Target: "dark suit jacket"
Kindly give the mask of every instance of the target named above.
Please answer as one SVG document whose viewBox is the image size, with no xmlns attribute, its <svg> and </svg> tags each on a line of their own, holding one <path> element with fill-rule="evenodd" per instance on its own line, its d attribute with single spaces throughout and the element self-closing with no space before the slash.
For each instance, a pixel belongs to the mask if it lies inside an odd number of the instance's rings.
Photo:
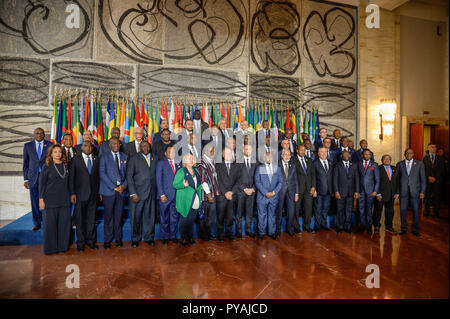
<svg viewBox="0 0 450 319">
<path fill-rule="evenodd" d="M 314 161 L 315 172 L 316 174 L 316 190 L 318 195 L 331 195 L 333 192 L 333 164 L 332 162 L 328 160 L 328 166 L 329 168 L 327 174 L 319 158 Z"/>
<path fill-rule="evenodd" d="M 382 201 L 388 201 L 392 199 L 395 194 L 397 194 L 399 185 L 399 176 L 397 168 L 394 166 L 390 165 L 392 172 L 391 179 L 390 181 L 386 171 L 386 170 L 383 165 L 379 165 L 380 183 L 379 191 L 378 192 L 382 197 Z"/>
<path fill-rule="evenodd" d="M 356 164 L 349 162 L 349 170 L 348 175 L 344 164 L 342 160 L 335 164 L 334 169 L 333 175 L 333 179 L 334 193 L 339 192 L 340 196 L 343 197 L 353 196 L 355 192 L 359 192 L 360 187 L 359 183 L 360 183 L 358 168 Z"/>
<path fill-rule="evenodd" d="M 130 158 L 138 153 L 136 149 L 135 142 L 136 141 L 133 141 L 126 144 L 125 143 L 124 149 L 124 153 Z"/>
<path fill-rule="evenodd" d="M 378 193 L 380 180 L 379 170 L 378 165 L 376 162 L 371 161 L 370 160 L 366 171 L 364 168 L 363 161 L 353 164 L 358 165 L 360 176 L 360 193 L 370 194 L 374 192 Z"/>
<path fill-rule="evenodd" d="M 78 148 L 72 147 L 73 157 L 71 157 L 70 156 L 70 152 L 66 151 L 65 147 L 63 145 L 63 148 L 66 152 L 67 157 L 69 161 L 69 163 L 72 159 L 74 157 L 78 155 L 78 154 L 82 154 L 80 153 L 82 152 L 77 149 Z"/>
<path fill-rule="evenodd" d="M 425 174 L 428 181 L 428 177 L 435 177 L 436 179 L 435 183 L 440 183 L 444 174 L 445 168 L 445 159 L 438 155 L 435 155 L 435 159 L 434 164 L 432 164 L 430 155 L 426 155 L 423 159 L 423 163 L 425 167 Z"/>
<path fill-rule="evenodd" d="M 250 161 L 250 170 L 247 170 L 246 164 L 244 163 L 239 163 L 237 164 L 240 170 L 239 172 L 240 180 L 240 184 L 239 189 L 243 194 L 245 188 L 253 188 L 256 193 L 256 188 L 254 185 L 254 178 L 255 170 L 258 165 L 257 163 L 251 163 Z"/>
<path fill-rule="evenodd" d="M 241 169 L 237 163 L 232 163 L 230 167 L 230 175 L 228 175 L 226 166 L 224 161 L 223 163 L 219 163 L 215 164 L 217 176 L 219 190 L 221 195 L 225 195 L 226 192 L 231 191 L 233 192 L 233 195 L 238 194 L 239 190 L 240 182 L 240 177 Z"/>
<path fill-rule="evenodd" d="M 335 141 L 334 137 L 332 138 L 331 139 L 331 144 L 330 148 L 334 150 L 338 148 L 338 147 Z"/>
<path fill-rule="evenodd" d="M 92 162 L 92 169 L 90 175 L 84 160 L 82 154 L 78 154 L 78 155 L 74 157 L 70 163 L 69 176 L 69 187 L 71 195 L 75 194 L 77 197 L 77 201 L 86 201 L 91 199 L 95 199 L 98 197 L 99 187 L 99 161 L 97 156 L 91 154 Z"/>
<path fill-rule="evenodd" d="M 339 148 L 334 150 L 333 150 L 335 154 L 335 163 L 341 160 L 342 160 L 342 156 L 341 158 L 342 152 L 342 147 Z M 355 150 L 349 147 L 348 148 L 348 149 L 350 153 L 350 160 L 351 160 L 355 151 Z"/>
<path fill-rule="evenodd" d="M 304 171 L 299 159 L 297 155 L 296 155 L 291 158 L 291 162 L 295 165 L 296 169 L 297 176 L 299 189 L 298 190 L 299 194 L 309 193 L 312 187 L 316 188 L 316 176 L 315 172 L 314 163 L 312 159 L 305 157 L 306 167 L 307 167 L 306 174 Z"/>
<path fill-rule="evenodd" d="M 323 146 L 323 143 L 321 139 L 320 140 L 320 136 L 319 139 L 315 140 L 314 143 L 315 149 L 317 152 L 319 148 Z"/>
<path fill-rule="evenodd" d="M 363 160 L 362 153 L 362 149 L 357 149 L 359 150 L 355 150 L 351 158 L 351 161 L 354 163 L 358 163 Z M 371 153 L 371 160 L 374 161 L 374 156 L 372 150 Z"/>
<path fill-rule="evenodd" d="M 288 172 L 288 177 L 287 179 L 284 170 L 284 164 L 281 160 L 279 163 L 279 169 L 281 170 L 282 180 L 282 185 L 281 192 L 286 191 L 287 191 L 287 196 L 288 196 L 290 200 L 294 200 L 295 196 L 295 194 L 299 194 L 299 190 L 297 177 L 296 166 L 291 162 L 288 163 L 289 167 Z"/>
<path fill-rule="evenodd" d="M 92 154 L 96 156 L 99 156 L 100 151 L 99 151 L 101 147 L 102 146 L 106 143 L 107 145 L 107 142 L 103 142 L 100 147 L 95 144 L 92 144 L 93 146 Z M 74 147 L 78 152 L 80 154 L 82 153 L 81 146 L 82 146 L 82 142 L 81 144 L 78 144 Z M 108 145 L 107 149 L 110 150 L 109 146 Z"/>
<path fill-rule="evenodd" d="M 131 157 L 128 163 L 126 175 L 128 184 L 128 189 L 129 195 L 138 194 L 140 200 L 145 200 L 149 198 L 155 198 L 156 194 L 156 163 L 152 158 L 150 162 L 150 168 L 147 163 L 147 162 L 141 152 L 135 156 Z"/>
<path fill-rule="evenodd" d="M 406 164 L 405 160 L 401 161 L 397 164 L 397 168 L 399 175 L 399 190 L 398 194 L 402 197 L 408 196 L 408 187 L 411 192 L 411 195 L 418 198 L 420 193 L 425 194 L 426 188 L 426 179 L 425 170 L 423 162 L 414 159 L 409 176 L 408 176 L 406 168 Z"/>
<path fill-rule="evenodd" d="M 175 200 L 176 192 L 175 188 L 173 186 L 173 181 L 175 176 L 168 160 L 165 156 L 164 158 L 156 162 L 156 175 L 157 197 L 159 200 L 162 195 L 165 195 L 169 201 Z M 181 166 L 180 164 L 174 161 L 175 174 Z"/>
<path fill-rule="evenodd" d="M 24 180 L 29 182 L 30 187 L 34 187 L 35 185 L 39 183 L 38 177 L 39 169 L 40 167 L 42 170 L 42 167 L 45 162 L 47 152 L 49 148 L 53 143 L 44 139 L 43 144 L 42 151 L 40 160 L 39 160 L 35 144 L 35 140 L 24 144 L 23 155 L 23 174 Z"/>
<path fill-rule="evenodd" d="M 318 158 L 317 153 L 316 151 L 310 150 L 309 149 L 310 155 L 310 157 L 309 158 L 313 161 L 317 159 Z"/>
<path fill-rule="evenodd" d="M 97 149 L 93 152 L 94 154 L 99 156 L 100 158 L 105 152 L 109 152 L 111 151 L 109 145 L 109 140 L 104 140 L 100 145 L 100 147 L 99 147 L 94 144 L 94 149 Z M 124 153 L 124 149 L 123 142 L 119 140 L 120 144 L 120 148 L 119 151 L 123 153 Z M 81 150 L 81 144 L 79 144 L 80 146 L 80 152 Z M 97 152 L 97 154 L 94 153 L 95 152 Z"/>
<path fill-rule="evenodd" d="M 112 196 L 116 194 L 114 189 L 117 185 L 116 181 L 119 180 L 121 184 L 127 187 L 127 180 L 126 175 L 128 158 L 125 153 L 119 152 L 120 170 L 120 178 L 118 175 L 115 160 L 111 151 L 110 151 L 103 154 L 100 158 L 100 165 L 99 169 L 100 173 L 100 186 L 99 193 L 105 196 Z M 122 192 L 122 196 L 126 196 L 126 191 Z"/>
</svg>

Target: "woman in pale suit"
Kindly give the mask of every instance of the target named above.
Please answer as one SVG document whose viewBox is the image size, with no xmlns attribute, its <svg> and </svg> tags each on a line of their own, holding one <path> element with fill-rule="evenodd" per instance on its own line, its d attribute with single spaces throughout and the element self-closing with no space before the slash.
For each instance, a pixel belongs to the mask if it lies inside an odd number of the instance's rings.
<svg viewBox="0 0 450 319">
<path fill-rule="evenodd" d="M 196 169 L 194 168 L 195 160 L 192 154 L 188 153 L 183 158 L 182 165 L 183 163 L 183 168 L 178 170 L 174 178 L 173 186 L 176 190 L 176 210 L 181 215 L 179 224 L 181 237 L 181 244 L 186 247 L 189 244 L 195 244 L 193 237 L 194 225 L 197 215 L 201 207 L 202 195 L 202 188 L 200 176 Z"/>
</svg>

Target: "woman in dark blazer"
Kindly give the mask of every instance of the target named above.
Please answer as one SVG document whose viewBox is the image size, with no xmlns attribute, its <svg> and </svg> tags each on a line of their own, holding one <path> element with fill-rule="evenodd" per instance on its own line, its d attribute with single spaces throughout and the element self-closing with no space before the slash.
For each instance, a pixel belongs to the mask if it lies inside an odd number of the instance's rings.
<svg viewBox="0 0 450 319">
<path fill-rule="evenodd" d="M 69 181 L 68 162 L 66 153 L 58 143 L 50 147 L 47 153 L 45 164 L 42 169 L 39 181 L 39 205 L 41 210 L 43 210 L 43 248 L 44 254 L 50 254 L 68 251 L 70 242 L 71 222 L 71 209 L 69 185 Z"/>
<path fill-rule="evenodd" d="M 194 223 L 201 206 L 202 196 L 202 188 L 200 176 L 196 169 L 194 168 L 195 160 L 192 154 L 188 153 L 183 158 L 183 168 L 178 170 L 174 178 L 173 186 L 176 190 L 176 210 L 181 215 L 179 224 L 181 237 L 181 244 L 186 247 L 189 244 L 195 244 L 193 237 L 193 233 Z"/>
</svg>

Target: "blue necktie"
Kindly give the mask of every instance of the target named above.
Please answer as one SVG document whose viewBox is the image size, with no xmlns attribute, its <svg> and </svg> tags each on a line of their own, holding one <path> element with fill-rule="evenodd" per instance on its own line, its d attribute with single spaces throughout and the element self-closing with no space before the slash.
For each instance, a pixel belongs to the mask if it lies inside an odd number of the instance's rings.
<svg viewBox="0 0 450 319">
<path fill-rule="evenodd" d="M 306 175 L 306 173 L 307 169 L 303 158 L 302 157 L 301 164 Z"/>
<path fill-rule="evenodd" d="M 87 166 L 89 173 L 90 174 L 91 174 L 92 168 L 92 163 L 89 155 L 87 162 Z"/>
<path fill-rule="evenodd" d="M 39 161 L 41 158 L 42 152 L 41 143 L 40 141 L 38 144 L 38 155 Z"/>
<path fill-rule="evenodd" d="M 411 168 L 411 164 L 409 163 L 406 165 L 408 177 L 410 174 Z"/>
<path fill-rule="evenodd" d="M 349 173 L 349 170 L 348 163 L 345 163 L 345 166 L 347 174 Z"/>
</svg>

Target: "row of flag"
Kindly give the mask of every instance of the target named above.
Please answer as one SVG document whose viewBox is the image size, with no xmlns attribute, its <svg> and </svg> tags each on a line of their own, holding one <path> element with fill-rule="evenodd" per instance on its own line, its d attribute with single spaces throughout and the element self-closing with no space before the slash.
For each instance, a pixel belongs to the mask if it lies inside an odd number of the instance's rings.
<svg viewBox="0 0 450 319">
<path fill-rule="evenodd" d="M 307 133 L 312 141 L 319 138 L 320 127 L 318 109 L 313 107 L 304 109 L 300 107 L 291 108 L 287 105 L 281 107 L 262 103 L 252 103 L 248 108 L 234 102 L 217 102 L 185 103 L 177 99 L 167 98 L 153 105 L 152 99 L 142 98 L 132 99 L 110 95 L 104 103 L 102 97 L 59 94 L 54 95 L 54 107 L 51 126 L 51 141 L 61 143 L 64 135 L 71 134 L 75 145 L 81 143 L 83 132 L 89 130 L 99 145 L 111 137 L 111 128 L 119 127 L 124 144 L 134 140 L 134 128 L 139 127 L 144 129 L 146 139 L 151 143 L 155 134 L 159 133 L 161 120 L 167 119 L 169 123 L 169 129 L 176 133 L 181 131 L 186 120 L 193 119 L 195 110 L 200 110 L 202 119 L 211 126 L 218 123 L 222 118 L 226 120 L 227 127 L 236 130 L 244 119 L 249 122 L 249 127 L 256 131 L 262 128 L 262 122 L 265 120 L 269 121 L 270 128 L 283 132 L 290 128 L 296 136 L 298 144 L 303 142 L 302 133 Z M 105 108 L 105 116 L 103 116 L 103 104 Z"/>
</svg>

